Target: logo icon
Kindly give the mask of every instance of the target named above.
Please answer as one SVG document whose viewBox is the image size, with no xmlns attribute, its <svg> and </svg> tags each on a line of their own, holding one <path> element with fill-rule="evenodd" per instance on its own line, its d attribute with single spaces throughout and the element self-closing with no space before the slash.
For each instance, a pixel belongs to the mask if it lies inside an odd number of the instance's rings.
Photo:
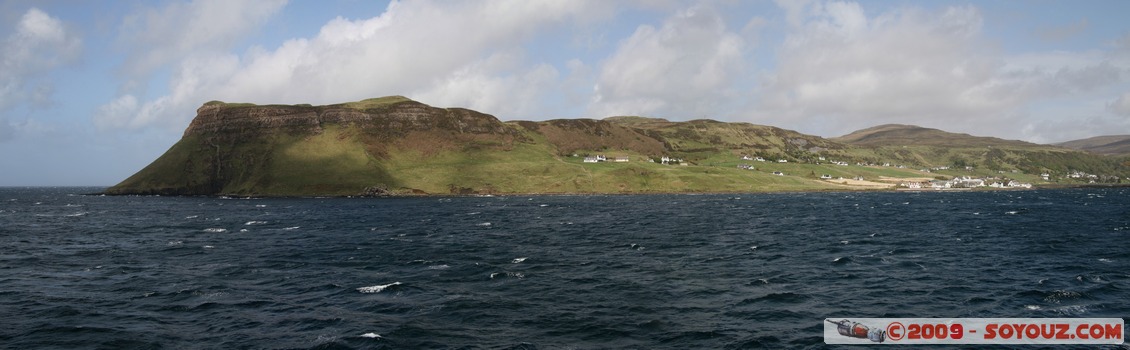
<svg viewBox="0 0 1130 350">
<path fill-rule="evenodd" d="M 867 339 L 874 342 L 882 343 L 886 338 L 886 331 L 882 329 L 869 327 L 863 324 L 845 319 L 838 321 L 834 321 L 827 319 L 824 321 L 837 325 L 837 331 L 840 335 L 853 338 Z"/>
</svg>

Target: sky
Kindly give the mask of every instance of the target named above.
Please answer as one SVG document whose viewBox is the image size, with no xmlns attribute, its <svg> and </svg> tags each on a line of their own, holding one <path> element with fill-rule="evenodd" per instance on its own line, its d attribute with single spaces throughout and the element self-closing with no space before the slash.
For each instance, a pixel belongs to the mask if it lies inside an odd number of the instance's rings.
<svg viewBox="0 0 1130 350">
<path fill-rule="evenodd" d="M 200 105 L 208 101 L 295 104 L 330 104 L 398 94 L 436 107 L 467 107 L 507 120 L 538 120 L 639 115 L 679 121 L 703 119 L 771 125 L 829 138 L 885 123 L 909 124 L 983 136 L 1051 143 L 1102 135 L 1130 134 L 1130 1 L 983 1 L 655 0 L 651 1 L 557 0 L 379 1 L 346 0 L 44 1 L 0 0 L 0 186 L 106 186 L 116 184 L 157 158 L 179 139 Z"/>
</svg>

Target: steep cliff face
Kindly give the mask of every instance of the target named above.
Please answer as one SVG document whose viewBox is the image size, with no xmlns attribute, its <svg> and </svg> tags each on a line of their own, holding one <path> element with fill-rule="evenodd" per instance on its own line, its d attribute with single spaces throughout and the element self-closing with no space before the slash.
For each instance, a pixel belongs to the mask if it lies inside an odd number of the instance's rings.
<svg viewBox="0 0 1130 350">
<path fill-rule="evenodd" d="M 317 134 L 321 132 L 323 125 L 357 126 L 373 132 L 388 136 L 402 136 L 414 131 L 447 130 L 463 134 L 516 134 L 512 130 L 493 116 L 462 108 L 438 108 L 398 97 L 392 101 L 380 104 L 356 106 L 345 104 L 322 106 L 290 106 L 272 105 L 266 106 L 244 105 L 231 105 L 220 102 L 211 102 L 199 108 L 197 114 L 184 133 L 185 137 L 196 135 L 229 136 L 257 136 L 282 132 Z"/>
<path fill-rule="evenodd" d="M 156 161 L 121 183 L 107 190 L 111 194 L 205 195 L 224 194 L 271 195 L 329 194 L 333 195 L 378 194 L 401 190 L 411 192 L 413 188 L 400 188 L 396 178 L 382 163 L 392 154 L 436 154 L 435 149 L 453 145 L 474 144 L 482 147 L 503 149 L 526 140 L 520 132 L 489 115 L 462 108 L 436 108 L 400 97 L 392 97 L 329 106 L 231 104 L 213 101 L 201 106 L 179 142 Z"/>
</svg>

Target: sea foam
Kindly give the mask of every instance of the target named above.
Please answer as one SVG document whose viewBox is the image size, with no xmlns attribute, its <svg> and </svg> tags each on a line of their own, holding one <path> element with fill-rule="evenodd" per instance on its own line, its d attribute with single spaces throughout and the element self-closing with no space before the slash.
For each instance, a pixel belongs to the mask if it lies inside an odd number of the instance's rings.
<svg viewBox="0 0 1130 350">
<path fill-rule="evenodd" d="M 358 288 L 357 289 L 359 292 L 368 294 L 371 293 L 378 293 L 390 287 L 400 285 L 403 283 L 399 282 L 390 283 L 390 284 L 370 286 Z"/>
</svg>

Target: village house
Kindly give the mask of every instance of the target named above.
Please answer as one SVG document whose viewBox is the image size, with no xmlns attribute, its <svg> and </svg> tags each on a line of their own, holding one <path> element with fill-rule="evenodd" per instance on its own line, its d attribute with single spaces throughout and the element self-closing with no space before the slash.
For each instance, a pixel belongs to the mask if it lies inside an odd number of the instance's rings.
<svg viewBox="0 0 1130 350">
<path fill-rule="evenodd" d="M 1012 188 L 1032 188 L 1032 184 L 1028 183 L 1023 183 L 1013 180 L 1008 182 L 1006 186 Z"/>
<path fill-rule="evenodd" d="M 603 162 L 607 161 L 607 158 L 603 155 L 597 155 L 595 156 L 586 156 L 583 161 L 585 163 L 592 163 Z"/>
<path fill-rule="evenodd" d="M 826 180 L 832 179 L 832 176 L 828 174 L 824 174 L 819 178 Z"/>
</svg>

